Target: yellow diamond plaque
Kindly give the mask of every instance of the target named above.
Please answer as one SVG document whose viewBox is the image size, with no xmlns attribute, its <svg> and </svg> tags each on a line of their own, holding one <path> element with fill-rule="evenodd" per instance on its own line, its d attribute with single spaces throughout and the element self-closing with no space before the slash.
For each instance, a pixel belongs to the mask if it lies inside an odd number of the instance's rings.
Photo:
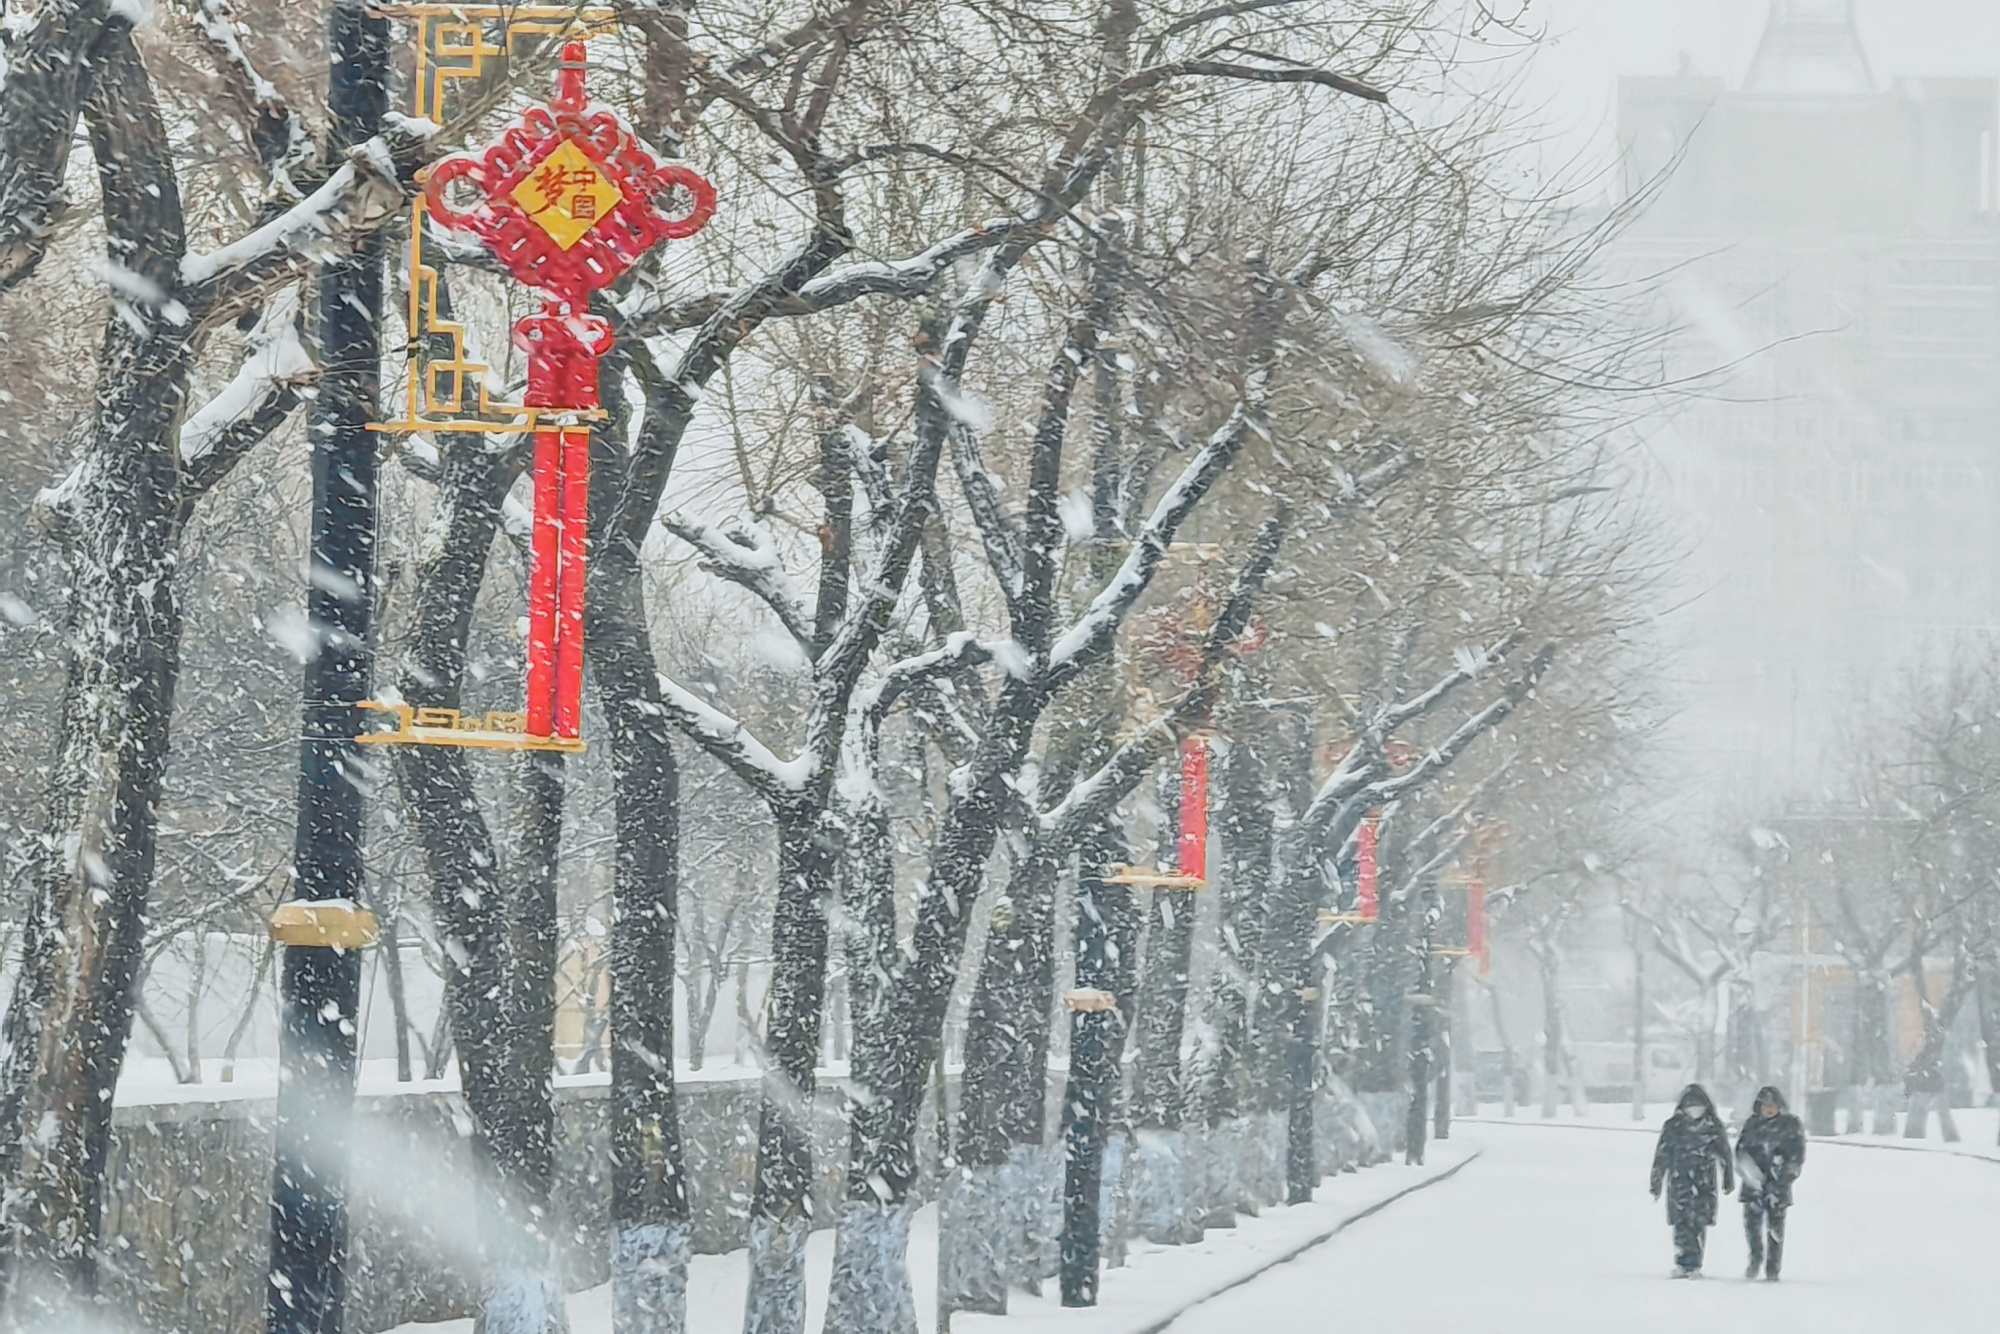
<svg viewBox="0 0 2000 1334">
<path fill-rule="evenodd" d="M 570 139 L 566 140 L 539 162 L 511 193 L 526 214 L 549 234 L 562 250 L 570 249 L 623 199 L 622 191 L 606 177 L 602 169 Z"/>
</svg>

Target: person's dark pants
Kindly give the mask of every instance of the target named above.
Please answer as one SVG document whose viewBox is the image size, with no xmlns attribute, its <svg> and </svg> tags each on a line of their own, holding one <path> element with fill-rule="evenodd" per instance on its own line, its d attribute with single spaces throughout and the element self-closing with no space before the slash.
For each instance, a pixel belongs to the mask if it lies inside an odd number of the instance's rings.
<svg viewBox="0 0 2000 1334">
<path fill-rule="evenodd" d="M 1679 1269 L 1687 1271 L 1699 1271 L 1702 1267 L 1706 1228 L 1694 1222 L 1682 1220 L 1673 1224 L 1676 1253 L 1676 1264 Z"/>
<path fill-rule="evenodd" d="M 1782 1262 L 1786 1205 L 1757 1196 L 1747 1194 L 1743 1200 L 1745 1226 L 1750 1260 L 1750 1273 L 1754 1276 L 1761 1266 L 1767 1278 L 1776 1279 L 1779 1275 Z"/>
</svg>

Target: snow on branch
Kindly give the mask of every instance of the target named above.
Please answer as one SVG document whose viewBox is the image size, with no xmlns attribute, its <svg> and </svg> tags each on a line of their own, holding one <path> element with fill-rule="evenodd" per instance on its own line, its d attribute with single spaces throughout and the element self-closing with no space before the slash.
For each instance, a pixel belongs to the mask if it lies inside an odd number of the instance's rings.
<svg viewBox="0 0 2000 1334">
<path fill-rule="evenodd" d="M 1302 827 L 1309 829 L 1325 824 L 1378 774 L 1380 758 L 1361 745 L 1353 745 L 1315 792 L 1299 822 Z"/>
<path fill-rule="evenodd" d="M 1081 672 L 1109 649 L 1120 624 L 1145 591 L 1181 525 L 1240 450 L 1251 431 L 1269 434 L 1260 414 L 1266 372 L 1253 372 L 1250 391 L 1168 488 L 1133 541 L 1118 571 L 1095 597 L 1079 621 L 1056 640 L 1048 657 L 1051 687 Z"/>
<path fill-rule="evenodd" d="M 774 803 L 805 791 L 814 765 L 809 753 L 784 761 L 756 738 L 743 723 L 725 714 L 663 674 L 656 674 L 663 707 L 670 719 L 709 754 L 721 762 L 747 784 Z"/>
<path fill-rule="evenodd" d="M 971 426 L 962 420 L 951 420 L 946 432 L 960 489 L 981 538 L 991 569 L 1009 606 L 1016 609 L 1024 591 L 1026 578 L 1019 545 L 1019 537 L 1001 502 L 993 473 L 988 469 Z M 937 399 L 941 407 L 950 401 L 939 394 Z"/>
<path fill-rule="evenodd" d="M 239 40 L 241 25 L 228 0 L 200 0 L 188 17 L 213 49 L 222 68 L 224 86 L 250 120 L 250 140 L 273 185 L 293 199 L 298 193 L 291 179 L 292 172 L 314 156 L 315 146 L 301 118 L 286 102 L 276 86 L 258 70 Z"/>
<path fill-rule="evenodd" d="M 1516 756 L 1509 755 L 1479 780 L 1453 809 L 1437 818 L 1409 841 L 1401 860 L 1417 865 L 1393 897 L 1399 900 L 1405 899 L 1458 855 L 1477 824 L 1476 820 L 1469 821 L 1474 807 L 1494 785 L 1512 769 Z"/>
<path fill-rule="evenodd" d="M 86 71 L 94 66 L 91 57 L 105 30 L 101 13 L 74 4 L 13 8 L 6 14 L 4 40 L 0 40 L 0 87 L 10 94 L 6 115 L 0 115 L 0 293 L 11 289 L 36 269 L 55 236 L 55 224 L 67 208 L 62 186 Z"/>
<path fill-rule="evenodd" d="M 1518 628 L 1491 646 L 1482 650 L 1463 649 L 1456 655 L 1454 668 L 1426 690 L 1400 704 L 1391 706 L 1383 711 L 1375 725 L 1379 734 L 1385 736 L 1411 720 L 1428 712 L 1461 685 L 1475 679 L 1502 661 L 1523 639 L 1526 631 Z"/>
<path fill-rule="evenodd" d="M 1422 757 L 1416 765 L 1404 773 L 1369 785 L 1368 795 L 1371 804 L 1384 804 L 1419 786 L 1450 765 L 1469 744 L 1505 720 L 1533 691 L 1553 661 L 1556 646 L 1551 642 L 1541 648 L 1518 677 L 1492 703 L 1469 717 L 1442 742 Z"/>
<path fill-rule="evenodd" d="M 784 569 L 776 552 L 755 532 L 739 527 L 724 531 L 711 525 L 667 515 L 661 522 L 668 530 L 702 554 L 701 566 L 707 572 L 750 591 L 765 603 L 810 657 L 814 649 L 814 620 L 812 611 Z"/>
<path fill-rule="evenodd" d="M 1703 968 L 1686 938 L 1685 922 L 1676 921 L 1671 932 L 1664 923 L 1634 904 L 1627 902 L 1622 905 L 1625 912 L 1648 927 L 1653 934 L 1655 947 L 1659 953 L 1697 983 L 1711 985 L 1730 970 L 1730 959 L 1722 958 L 1714 970 Z"/>
<path fill-rule="evenodd" d="M 1290 521 L 1289 511 L 1283 508 L 1262 525 L 1245 565 L 1238 571 L 1221 612 L 1207 632 L 1195 681 L 1182 692 L 1166 713 L 1123 742 L 1097 770 L 1075 783 L 1059 803 L 1038 817 L 1042 836 L 1064 847 L 1100 823 L 1133 788 L 1180 734 L 1207 718 L 1214 706 L 1218 689 L 1216 670 L 1247 626 L 1253 602 L 1271 568 Z"/>
<path fill-rule="evenodd" d="M 844 726 L 861 676 L 904 589 L 928 517 L 935 511 L 935 476 L 938 460 L 936 449 L 914 450 L 904 501 L 888 537 L 858 585 L 861 595 L 815 662 L 815 701 L 806 750 L 831 758 L 840 748 L 839 732 Z"/>
<path fill-rule="evenodd" d="M 203 493 L 224 475 L 242 454 L 275 429 L 297 404 L 299 387 L 318 378 L 318 368 L 298 338 L 299 295 L 295 286 L 284 290 L 268 304 L 248 341 L 247 356 L 232 381 L 185 421 L 179 436 L 179 453 L 192 492 Z"/>
<path fill-rule="evenodd" d="M 1372 102 L 1387 103 L 1388 94 L 1356 79 L 1312 67 L 1292 65 L 1254 65 L 1208 59 L 1184 59 L 1156 64 L 1135 71 L 1095 94 L 1071 126 L 1046 175 L 1044 191 L 1054 207 L 1078 197 L 1143 110 L 1148 95 L 1167 84 L 1190 76 L 1281 84 L 1315 84 Z"/>
<path fill-rule="evenodd" d="M 228 385 L 186 419 L 181 428 L 178 451 L 190 496 L 202 495 L 229 471 L 239 457 L 277 427 L 297 404 L 299 387 L 314 380 L 319 372 L 297 335 L 298 299 L 296 289 L 287 289 L 270 303 L 249 339 L 244 362 Z M 90 450 L 58 481 L 38 492 L 32 507 L 38 519 L 57 533 L 76 521 L 83 499 L 100 467 L 99 455 Z"/>
<path fill-rule="evenodd" d="M 888 441 L 875 439 L 851 421 L 841 426 L 838 438 L 842 458 L 860 483 L 869 506 L 869 526 L 874 529 L 886 526 L 894 512 L 893 484 L 884 456 Z"/>
<path fill-rule="evenodd" d="M 345 162 L 314 192 L 277 217 L 238 240 L 208 253 L 190 253 L 182 259 L 180 300 L 201 320 L 225 317 L 253 299 L 260 289 L 285 277 L 300 275 L 309 264 L 345 250 L 358 236 L 372 232 L 401 210 L 404 198 L 398 168 L 386 141 L 376 137 L 350 151 Z"/>
<path fill-rule="evenodd" d="M 781 318 L 819 313 L 874 294 L 905 299 L 922 295 L 949 277 L 960 259 L 1007 242 L 1028 231 L 1040 232 L 1046 224 L 1038 219 L 995 219 L 963 230 L 908 258 L 857 263 L 816 277 L 802 285 L 797 292 L 776 302 L 770 314 Z M 670 301 L 662 288 L 646 288 L 621 302 L 620 310 L 629 336 L 647 337 L 700 326 L 741 293 L 739 288 L 715 291 Z"/>
<path fill-rule="evenodd" d="M 854 707 L 878 719 L 904 694 L 922 684 L 990 660 L 993 655 L 992 647 L 982 643 L 968 630 L 951 633 L 940 648 L 900 660 L 890 666 L 879 680 L 857 691 Z"/>
</svg>

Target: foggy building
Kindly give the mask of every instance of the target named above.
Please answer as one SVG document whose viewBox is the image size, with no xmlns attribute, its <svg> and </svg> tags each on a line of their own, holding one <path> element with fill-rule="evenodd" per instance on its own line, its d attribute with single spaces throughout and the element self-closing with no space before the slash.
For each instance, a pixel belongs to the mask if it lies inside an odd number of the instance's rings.
<svg viewBox="0 0 2000 1334">
<path fill-rule="evenodd" d="M 1995 81 L 1902 77 L 1878 86 L 1846 0 L 1773 0 L 1769 23 L 1740 88 L 1688 66 L 1671 76 L 1620 80 L 1618 122 L 1627 191 L 1658 193 L 1616 248 L 1624 276 L 1660 275 L 1675 338 L 1674 374 L 1714 372 L 1649 439 L 1670 480 L 1674 512 L 1692 556 L 1690 602 L 1678 615 L 1688 641 L 1690 745 L 1715 767 L 1719 795 L 1765 798 L 1808 782 L 1867 696 L 1899 689 L 1906 663 L 1932 660 L 1995 627 L 2000 601 L 2000 482 L 1995 377 L 2000 368 L 2000 233 L 1994 219 Z"/>
</svg>

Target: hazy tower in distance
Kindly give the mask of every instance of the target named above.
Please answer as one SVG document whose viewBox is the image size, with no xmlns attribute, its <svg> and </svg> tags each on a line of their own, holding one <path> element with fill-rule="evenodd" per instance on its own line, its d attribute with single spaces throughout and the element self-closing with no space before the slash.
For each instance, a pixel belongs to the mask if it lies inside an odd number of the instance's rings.
<svg viewBox="0 0 2000 1334">
<path fill-rule="evenodd" d="M 1876 88 L 1855 21 L 1853 0 L 1772 0 L 1768 24 L 1744 82 L 1745 93 L 1794 95 L 1872 93 Z"/>
<path fill-rule="evenodd" d="M 1618 125 L 1628 190 L 1657 186 L 1657 197 L 1614 248 L 1621 277 L 1658 280 L 1661 318 L 1677 329 L 1671 375 L 1714 377 L 1649 440 L 1669 479 L 1678 522 L 1692 551 L 1688 605 L 1676 615 L 1690 650 L 1684 738 L 1700 782 L 1720 799 L 1807 795 L 1878 700 L 1902 687 L 1909 667 L 1988 641 L 2000 627 L 2000 221 L 1993 196 L 1997 86 L 1992 78 L 1901 78 L 1876 86 L 1849 0 L 1772 0 L 1768 23 L 1740 88 L 1696 71 L 1619 80 Z"/>
</svg>

